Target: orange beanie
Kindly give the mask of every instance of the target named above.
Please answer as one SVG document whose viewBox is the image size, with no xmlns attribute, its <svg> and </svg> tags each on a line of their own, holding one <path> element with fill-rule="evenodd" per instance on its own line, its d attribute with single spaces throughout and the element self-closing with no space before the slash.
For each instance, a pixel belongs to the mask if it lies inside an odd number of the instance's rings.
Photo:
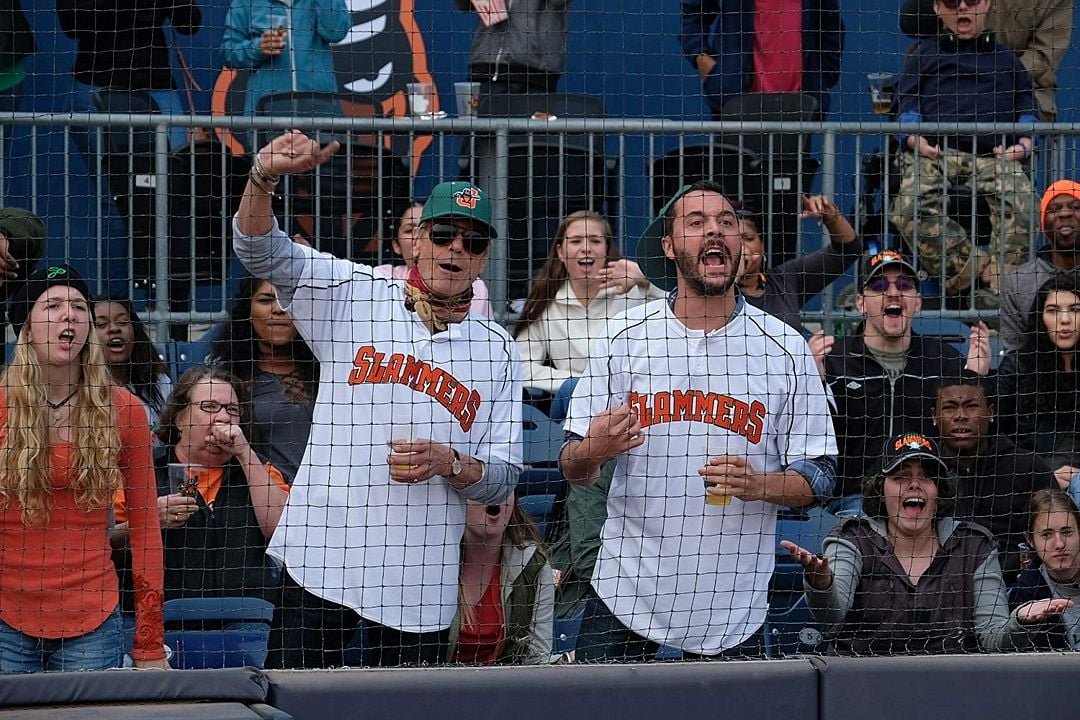
<svg viewBox="0 0 1080 720">
<path fill-rule="evenodd" d="M 1071 180 L 1059 180 L 1050 185 L 1043 195 L 1041 201 L 1041 225 L 1043 232 L 1045 232 L 1046 220 L 1046 212 L 1047 208 L 1054 198 L 1063 195 L 1069 195 L 1080 200 L 1080 184 Z"/>
</svg>

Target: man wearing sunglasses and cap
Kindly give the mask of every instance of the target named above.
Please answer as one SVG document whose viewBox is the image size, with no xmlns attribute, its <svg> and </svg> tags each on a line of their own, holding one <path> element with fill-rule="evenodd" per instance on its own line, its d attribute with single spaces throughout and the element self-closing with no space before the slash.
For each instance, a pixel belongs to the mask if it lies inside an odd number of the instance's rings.
<svg viewBox="0 0 1080 720">
<path fill-rule="evenodd" d="M 838 444 L 840 449 L 835 496 L 826 506 L 829 511 L 845 517 L 862 514 L 861 486 L 864 477 L 872 471 L 884 440 L 904 427 L 919 429 L 932 411 L 938 379 L 959 376 L 966 362 L 954 346 L 933 337 L 922 337 L 912 331 L 912 320 L 921 311 L 922 300 L 919 289 L 919 275 L 912 264 L 897 251 L 887 250 L 862 259 L 855 304 L 863 319 L 854 333 L 818 346 L 823 352 L 816 359 L 833 396 Z M 983 376 L 990 370 L 989 330 L 981 322 L 971 329 L 967 368 Z"/>
<path fill-rule="evenodd" d="M 271 204 L 280 175 L 310 172 L 339 149 L 336 141 L 324 146 L 296 130 L 276 138 L 258 152 L 234 224 L 236 253 L 251 273 L 272 283 L 320 364 L 320 383 L 309 444 L 267 554 L 285 566 L 284 595 L 272 663 L 293 669 L 343 665 L 342 650 L 360 627 L 362 665 L 435 665 L 445 656 L 451 623 L 458 610 L 459 545 L 465 526 L 465 500 L 497 504 L 511 493 L 521 470 L 521 369 L 514 342 L 500 326 L 469 312 L 473 283 L 485 267 L 493 232 L 490 200 L 482 190 L 465 181 L 436 185 L 422 213 L 420 233 L 414 245 L 414 266 L 405 281 L 385 278 L 367 266 L 336 259 L 293 242 L 279 229 Z"/>
<path fill-rule="evenodd" d="M 652 660 L 661 645 L 677 647 L 687 656 L 761 657 L 769 581 L 775 560 L 777 506 L 803 507 L 831 493 L 836 446 L 825 393 L 805 340 L 788 324 L 746 303 L 735 289 L 743 250 L 740 226 L 734 208 L 715 183 L 704 181 L 682 187 L 647 228 L 638 246 L 638 261 L 646 275 L 658 286 L 675 286 L 670 295 L 625 312 L 612 321 L 607 337 L 596 341 L 588 369 L 576 387 L 566 427 L 568 437 L 560 458 L 566 480 L 583 486 L 595 483 L 605 462 L 615 460 L 600 548 L 578 640 L 577 657 L 580 661 Z"/>
</svg>

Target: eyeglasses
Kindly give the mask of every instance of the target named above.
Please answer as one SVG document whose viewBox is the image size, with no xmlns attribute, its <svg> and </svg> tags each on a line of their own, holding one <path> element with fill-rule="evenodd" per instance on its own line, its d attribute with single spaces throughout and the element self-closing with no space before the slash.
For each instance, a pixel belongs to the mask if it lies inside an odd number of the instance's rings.
<svg viewBox="0 0 1080 720">
<path fill-rule="evenodd" d="M 240 418 L 245 414 L 244 408 L 237 404 L 223 404 L 214 400 L 205 400 L 196 404 L 203 411 L 209 414 L 213 414 L 219 412 L 223 407 L 229 416 Z"/>
<path fill-rule="evenodd" d="M 867 282 L 864 288 L 875 293 L 883 293 L 887 292 L 890 286 L 895 286 L 896 290 L 901 293 L 912 292 L 918 288 L 915 280 L 908 277 L 902 276 L 892 281 L 882 277 L 874 278 Z"/>
<path fill-rule="evenodd" d="M 487 250 L 490 244 L 490 237 L 489 233 L 470 229 L 464 230 L 452 224 L 435 224 L 430 227 L 430 239 L 436 245 L 442 247 L 452 244 L 456 237 L 460 234 L 462 238 L 462 244 L 467 253 L 474 255 L 481 255 Z"/>
<path fill-rule="evenodd" d="M 984 0 L 939 0 L 944 7 L 951 10 L 956 10 L 962 4 L 969 8 L 974 8 L 981 4 Z"/>
</svg>

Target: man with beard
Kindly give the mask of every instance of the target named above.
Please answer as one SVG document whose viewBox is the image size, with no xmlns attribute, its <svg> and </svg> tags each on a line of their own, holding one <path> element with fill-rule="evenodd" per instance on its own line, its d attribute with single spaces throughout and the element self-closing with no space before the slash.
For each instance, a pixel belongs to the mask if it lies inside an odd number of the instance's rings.
<svg viewBox="0 0 1080 720">
<path fill-rule="evenodd" d="M 836 446 L 825 393 L 806 343 L 792 327 L 745 302 L 735 289 L 742 250 L 738 216 L 718 185 L 703 181 L 682 187 L 645 231 L 638 248 L 639 264 L 654 283 L 664 287 L 673 276 L 675 289 L 668 297 L 642 305 L 614 319 L 605 338 L 596 341 L 588 369 L 575 388 L 560 465 L 568 481 L 585 486 L 595 483 L 605 462 L 615 459 L 601 543 L 576 649 L 582 662 L 652 660 L 662 644 L 679 648 L 688 657 L 761 657 L 769 582 L 775 562 L 777 506 L 803 507 L 830 495 Z"/>
<path fill-rule="evenodd" d="M 1053 276 L 1073 271 L 1077 266 L 1080 247 L 1080 184 L 1068 179 L 1054 181 L 1041 198 L 1041 223 L 1047 244 L 1037 250 L 1034 258 L 1008 273 L 1002 278 L 1000 315 L 1001 341 L 1007 351 L 1017 351 L 1023 343 L 1030 312 L 1039 287 Z"/>
<path fill-rule="evenodd" d="M 1058 487 L 1050 467 L 1036 454 L 1017 448 L 1009 439 L 995 431 L 994 411 L 984 385 L 985 379 L 968 370 L 956 377 L 942 379 L 937 389 L 932 420 L 941 437 L 941 456 L 957 481 L 954 518 L 979 523 L 994 535 L 1006 583 L 1011 583 L 1021 569 L 1019 544 L 1024 542 L 1027 505 L 1032 493 L 1038 489 Z"/>
<path fill-rule="evenodd" d="M 862 514 L 862 479 L 872 473 L 886 439 L 905 431 L 920 432 L 933 404 L 934 392 L 939 377 L 956 377 L 964 367 L 985 376 L 990 368 L 989 331 L 982 322 L 972 328 L 967 364 L 957 349 L 941 340 L 912 333 L 912 320 L 922 308 L 916 270 L 899 252 L 888 250 L 863 259 L 855 303 L 864 320 L 852 335 L 834 340 L 833 346 L 819 345 L 824 353 L 816 359 L 833 396 L 840 456 L 836 494 L 826 508 L 842 517 Z"/>
</svg>

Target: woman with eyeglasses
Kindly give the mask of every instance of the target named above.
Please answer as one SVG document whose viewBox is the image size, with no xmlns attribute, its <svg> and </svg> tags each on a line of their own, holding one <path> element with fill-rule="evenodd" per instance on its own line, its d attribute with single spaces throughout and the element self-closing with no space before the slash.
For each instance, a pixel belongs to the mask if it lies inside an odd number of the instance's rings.
<svg viewBox="0 0 1080 720">
<path fill-rule="evenodd" d="M 757 219 L 747 207 L 737 208 L 743 242 L 743 252 L 737 284 L 741 293 L 748 303 L 778 317 L 798 330 L 803 331 L 800 314 L 806 304 L 832 282 L 844 274 L 862 254 L 862 244 L 848 220 L 830 199 L 823 196 L 804 196 L 802 200 L 804 209 L 799 218 L 820 220 L 830 234 L 830 243 L 817 251 L 799 256 L 772 269 L 765 268 L 765 246 Z"/>
<path fill-rule="evenodd" d="M 392 248 L 403 261 L 399 264 L 386 263 L 375 267 L 375 271 L 389 277 L 401 280 L 406 279 L 415 263 L 414 246 L 420 227 L 420 218 L 423 207 L 422 203 L 412 202 L 396 222 L 396 227 L 392 227 Z M 478 277 L 473 283 L 470 309 L 486 318 L 491 318 L 493 314 L 488 288 L 482 279 Z"/>
<path fill-rule="evenodd" d="M 150 434 L 144 410 L 136 397 L 113 382 L 93 328 L 88 286 L 73 269 L 65 265 L 46 267 L 29 276 L 9 302 L 6 315 L 18 339 L 12 359 L 0 377 L 0 673 L 107 669 L 121 666 L 124 651 L 117 579 L 109 552 L 110 510 L 117 488 L 126 487 L 130 503 L 130 553 L 136 613 L 133 658 L 135 667 L 167 667 L 163 649 L 161 536 L 155 513 Z"/>
<path fill-rule="evenodd" d="M 545 663 L 550 659 L 553 635 L 554 601 L 554 575 L 537 528 L 512 494 L 500 503 L 490 504 L 468 501 L 466 509 L 466 527 L 463 539 L 459 597 L 459 613 L 451 627 L 448 662 L 480 665 Z"/>
<path fill-rule="evenodd" d="M 591 342 L 604 333 L 608 320 L 620 313 L 650 300 L 664 297 L 664 293 L 647 280 L 636 262 L 624 258 L 615 243 L 611 226 L 603 216 L 593 211 L 582 210 L 569 214 L 558 227 L 547 259 L 535 278 L 519 320 L 513 330 L 523 362 L 525 386 L 538 388 L 555 393 L 568 378 L 581 376 L 587 369 Z"/>
<path fill-rule="evenodd" d="M 1078 350 L 1080 339 L 1080 284 L 1070 275 L 1056 275 L 1040 286 L 1028 321 L 1026 337 L 1020 349 L 1004 358 L 997 372 L 998 388 L 997 416 L 1002 424 L 1002 432 L 1014 440 L 1019 447 L 1040 455 L 1055 469 L 1055 476 L 1062 489 L 1066 489 L 1080 468 L 1080 368 Z"/>
<path fill-rule="evenodd" d="M 281 472 L 258 456 L 253 448 L 250 402 L 244 385 L 225 370 L 213 367 L 194 367 L 183 374 L 167 404 L 156 431 L 163 444 L 154 453 L 160 523 L 164 531 L 165 597 L 246 596 L 276 601 L 277 583 L 266 562 L 265 551 L 290 490 Z"/>
<path fill-rule="evenodd" d="M 319 366 L 310 349 L 301 339 L 290 314 L 282 308 L 275 289 L 270 283 L 248 276 L 241 283 L 230 311 L 230 318 L 212 345 L 208 362 L 224 368 L 250 387 L 252 416 L 251 420 L 260 441 L 256 449 L 290 479 L 295 477 L 309 439 L 318 381 Z"/>
</svg>

